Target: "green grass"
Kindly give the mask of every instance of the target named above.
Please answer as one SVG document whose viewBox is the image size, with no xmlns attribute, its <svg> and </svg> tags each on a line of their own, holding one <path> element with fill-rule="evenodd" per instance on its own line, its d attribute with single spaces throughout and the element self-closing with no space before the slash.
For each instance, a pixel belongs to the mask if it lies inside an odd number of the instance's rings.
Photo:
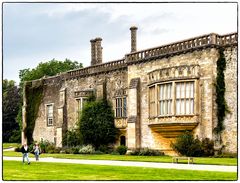
<svg viewBox="0 0 240 183">
<path fill-rule="evenodd" d="M 196 171 L 188 170 L 162 169 L 151 168 L 137 167 L 127 167 L 113 166 L 91 165 L 72 164 L 58 163 L 53 163 L 33 162 L 29 165 L 23 163 L 18 161 L 3 161 L 3 180 L 237 180 L 237 173 L 227 172 Z"/>
<path fill-rule="evenodd" d="M 76 159 L 95 160 L 111 160 L 130 161 L 134 161 L 153 162 L 159 162 L 168 163 L 172 162 L 172 157 L 168 156 L 141 156 L 121 155 L 112 155 L 108 154 L 96 155 L 90 155 L 70 154 L 42 154 L 41 153 L 40 158 L 47 157 L 61 158 L 72 159 Z M 196 157 L 198 158 L 194 158 L 194 163 L 197 164 L 206 164 L 225 165 L 232 165 L 236 166 L 237 164 L 237 158 L 210 158 Z M 3 151 L 3 156 L 16 156 L 20 157 L 23 155 L 19 152 Z M 183 161 L 181 159 L 181 162 L 187 163 L 187 160 Z M 31 153 L 29 157 L 34 157 Z"/>
<path fill-rule="evenodd" d="M 13 147 L 17 147 L 21 144 L 15 143 L 3 143 L 3 146 L 2 144 L 3 149 L 12 148 Z"/>
</svg>

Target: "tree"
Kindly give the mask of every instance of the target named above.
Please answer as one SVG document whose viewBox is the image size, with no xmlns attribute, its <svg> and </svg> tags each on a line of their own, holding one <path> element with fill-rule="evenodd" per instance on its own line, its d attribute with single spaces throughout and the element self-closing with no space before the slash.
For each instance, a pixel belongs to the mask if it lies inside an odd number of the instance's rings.
<svg viewBox="0 0 240 183">
<path fill-rule="evenodd" d="M 77 62 L 78 61 L 72 61 L 68 59 L 63 60 L 65 61 L 60 61 L 53 59 L 49 61 L 44 63 L 42 62 L 40 62 L 38 66 L 36 68 L 30 69 L 29 68 L 27 69 L 20 70 L 19 74 L 20 82 L 20 97 L 19 108 L 17 118 L 17 120 L 21 129 L 22 129 L 22 114 L 23 96 L 23 85 L 25 81 L 29 81 L 39 79 L 45 76 L 53 76 L 58 74 L 62 72 L 64 72 L 75 69 L 82 68 L 82 64 Z M 36 108 L 37 107 L 31 106 L 32 108 Z M 30 133 L 29 131 L 26 133 Z M 28 134 L 28 136 L 30 135 L 32 134 Z M 30 122 L 33 123 L 35 122 Z"/>
<path fill-rule="evenodd" d="M 83 108 L 79 122 L 79 129 L 82 135 L 83 143 L 86 144 L 91 144 L 95 146 L 95 148 L 97 148 L 101 145 L 107 145 L 116 141 L 116 138 L 119 131 L 118 130 L 114 125 L 114 116 L 113 111 L 111 106 L 106 100 L 102 99 L 103 100 L 94 101 L 86 103 Z"/>
<path fill-rule="evenodd" d="M 2 117 L 3 121 L 3 142 L 20 142 L 20 135 L 17 135 L 18 132 L 19 134 L 19 126 L 16 120 L 16 117 L 18 113 L 19 107 L 20 98 L 19 89 L 16 85 L 15 87 L 15 81 L 11 80 L 4 79 L 3 82 L 3 119 Z"/>
</svg>

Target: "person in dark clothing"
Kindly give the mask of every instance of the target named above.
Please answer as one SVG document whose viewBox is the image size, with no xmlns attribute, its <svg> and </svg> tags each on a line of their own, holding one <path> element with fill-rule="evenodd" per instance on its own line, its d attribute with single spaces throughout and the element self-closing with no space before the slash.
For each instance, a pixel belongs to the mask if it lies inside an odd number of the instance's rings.
<svg viewBox="0 0 240 183">
<path fill-rule="evenodd" d="M 30 162 L 28 155 L 29 149 L 29 148 L 25 142 L 24 144 L 21 148 L 21 151 L 23 155 L 23 164 L 25 162 L 25 158 L 26 158 L 29 166 Z"/>
</svg>

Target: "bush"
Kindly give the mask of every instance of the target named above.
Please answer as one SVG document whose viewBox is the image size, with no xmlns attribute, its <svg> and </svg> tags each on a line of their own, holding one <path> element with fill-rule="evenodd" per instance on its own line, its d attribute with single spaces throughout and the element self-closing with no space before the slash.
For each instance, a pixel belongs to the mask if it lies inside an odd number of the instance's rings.
<svg viewBox="0 0 240 183">
<path fill-rule="evenodd" d="M 100 151 L 107 154 L 108 153 L 108 149 L 109 149 L 107 145 L 100 145 L 98 149 Z"/>
<path fill-rule="evenodd" d="M 214 155 L 214 158 L 237 158 L 238 157 L 237 153 L 222 153 L 224 154 Z"/>
<path fill-rule="evenodd" d="M 75 146 L 77 147 L 72 147 L 71 149 L 71 153 L 74 154 L 79 154 L 80 146 Z"/>
<path fill-rule="evenodd" d="M 91 145 L 88 145 L 81 147 L 79 151 L 80 154 L 93 154 L 95 150 L 93 146 Z"/>
<path fill-rule="evenodd" d="M 82 135 L 83 143 L 86 144 L 91 144 L 98 149 L 100 145 L 107 145 L 115 142 L 119 131 L 114 125 L 114 113 L 112 109 L 112 106 L 105 100 L 104 99 L 97 101 L 93 101 L 87 102 L 84 106 L 81 114 L 79 123 L 78 125 Z"/>
<path fill-rule="evenodd" d="M 127 151 L 127 147 L 123 145 L 121 145 L 117 147 L 116 151 L 121 155 L 125 155 Z"/>
<path fill-rule="evenodd" d="M 188 131 L 187 131 L 182 134 L 183 135 L 178 136 L 175 143 L 173 144 L 172 145 L 173 149 L 177 151 L 179 153 L 184 156 L 200 156 L 202 155 L 201 148 L 201 144 L 199 140 L 198 139 L 194 139 L 193 135 Z"/>
<path fill-rule="evenodd" d="M 114 151 L 109 154 L 113 155 L 120 155 L 120 153 L 116 151 Z"/>
<path fill-rule="evenodd" d="M 210 138 L 206 138 L 202 140 L 202 142 L 201 147 L 202 145 L 203 156 L 213 156 L 214 154 L 214 144 L 213 140 L 208 139 Z"/>
<path fill-rule="evenodd" d="M 103 154 L 105 153 L 99 150 L 98 150 L 93 153 L 95 154 Z"/>
<path fill-rule="evenodd" d="M 21 152 L 21 149 L 22 145 L 18 145 L 14 150 L 16 152 Z"/>
<path fill-rule="evenodd" d="M 78 131 L 80 130 L 78 130 L 72 129 L 74 130 L 69 130 L 65 133 L 63 137 L 63 141 L 62 141 L 64 146 L 71 147 L 75 147 L 81 145 L 82 145 L 82 137 L 80 132 Z"/>
<path fill-rule="evenodd" d="M 201 141 L 197 138 L 195 140 L 193 136 L 190 132 L 186 131 L 185 133 L 179 136 L 174 144 L 172 144 L 173 149 L 177 151 L 179 153 L 184 156 L 192 156 L 196 157 L 205 156 L 213 156 L 214 154 L 214 145 L 213 141 L 207 138 L 206 138 Z"/>
<path fill-rule="evenodd" d="M 164 153 L 158 150 L 155 150 L 147 148 L 142 148 L 144 149 L 136 149 L 129 153 L 131 154 L 129 155 L 147 156 L 163 156 L 164 154 Z"/>
</svg>

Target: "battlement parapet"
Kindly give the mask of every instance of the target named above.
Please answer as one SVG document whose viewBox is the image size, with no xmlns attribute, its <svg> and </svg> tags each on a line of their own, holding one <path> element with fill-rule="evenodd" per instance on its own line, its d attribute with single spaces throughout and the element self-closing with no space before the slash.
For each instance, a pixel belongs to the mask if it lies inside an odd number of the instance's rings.
<svg viewBox="0 0 240 183">
<path fill-rule="evenodd" d="M 65 73 L 65 79 L 72 79 L 76 77 L 83 77 L 96 74 L 112 71 L 121 69 L 126 68 L 127 68 L 127 65 L 125 59 L 120 59 L 122 60 L 118 60 L 96 65 L 87 67 L 85 68 L 74 70 L 69 71 Z"/>
<path fill-rule="evenodd" d="M 237 39 L 237 33 L 233 33 L 224 35 L 220 35 L 213 33 L 205 35 L 204 35 L 193 38 L 192 38 L 169 44 L 143 50 L 126 54 L 126 59 L 127 63 L 129 63 L 141 60 L 146 60 L 146 59 L 169 55 L 188 51 L 195 49 L 202 48 L 214 45 L 217 46 L 225 46 L 237 44 L 238 37 Z"/>
</svg>

